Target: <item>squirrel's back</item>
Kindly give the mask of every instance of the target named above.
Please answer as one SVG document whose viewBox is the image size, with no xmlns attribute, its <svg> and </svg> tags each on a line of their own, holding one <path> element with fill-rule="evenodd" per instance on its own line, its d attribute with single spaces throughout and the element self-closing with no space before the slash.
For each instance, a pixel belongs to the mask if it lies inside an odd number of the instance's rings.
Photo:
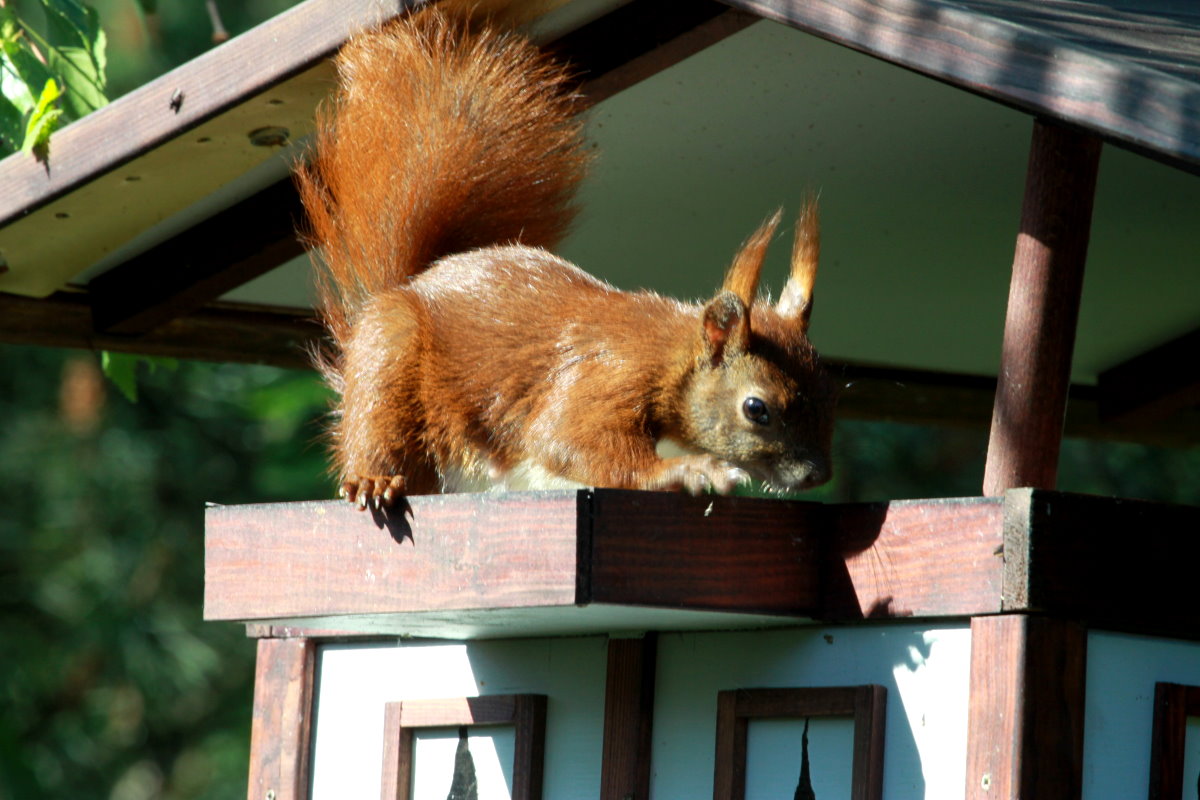
<svg viewBox="0 0 1200 800">
<path fill-rule="evenodd" d="M 430 7 L 351 40 L 338 57 L 339 89 L 330 106 L 321 111 L 313 158 L 296 172 L 313 242 L 321 251 L 324 267 L 317 272 L 321 308 L 336 342 L 344 345 L 357 312 L 368 299 L 401 284 L 443 256 L 490 245 L 514 243 L 554 248 L 574 217 L 573 197 L 589 161 L 575 98 L 569 91 L 570 73 L 520 36 L 487 28 L 474 30 L 461 14 Z"/>
</svg>

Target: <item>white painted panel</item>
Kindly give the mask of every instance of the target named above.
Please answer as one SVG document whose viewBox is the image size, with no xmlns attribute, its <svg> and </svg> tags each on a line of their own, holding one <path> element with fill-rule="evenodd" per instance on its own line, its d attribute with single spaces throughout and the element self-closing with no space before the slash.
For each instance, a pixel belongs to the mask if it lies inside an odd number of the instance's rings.
<svg viewBox="0 0 1200 800">
<path fill-rule="evenodd" d="M 1200 686 L 1200 643 L 1176 641 L 1110 633 L 1090 633 L 1088 640 L 1088 658 L 1085 721 L 1083 800 L 1146 797 L 1148 787 L 1155 683 L 1160 681 Z M 1197 774 L 1197 755 L 1191 755 L 1191 771 L 1185 774 L 1185 789 L 1190 783 L 1194 797 Z"/>
<path fill-rule="evenodd" d="M 711 796 L 714 766 L 717 691 L 732 689 L 767 687 L 807 687 L 879 684 L 888 689 L 884 779 L 884 797 L 946 800 L 964 796 L 970 645 L 970 630 L 965 624 L 935 627 L 884 625 L 749 632 L 663 634 L 659 641 L 659 668 L 656 691 L 652 794 L 655 800 L 693 800 Z M 799 756 L 760 780 L 790 782 L 794 793 L 799 765 Z"/>
<path fill-rule="evenodd" d="M 753 720 L 748 724 L 746 770 L 746 800 L 779 800 L 793 797 L 799 783 L 804 720 Z M 810 783 L 817 798 L 850 798 L 852 784 L 852 760 L 846 756 L 853 751 L 853 724 L 850 718 L 812 718 L 809 729 Z"/>
<path fill-rule="evenodd" d="M 539 692 L 548 696 L 544 796 L 558 800 L 595 800 L 599 784 L 607 639 L 600 637 L 529 640 L 494 640 L 469 643 L 415 642 L 325 645 L 319 650 L 312 758 L 312 800 L 379 797 L 381 775 L 384 704 L 395 700 Z"/>
<path fill-rule="evenodd" d="M 469 733 L 468 745 L 477 785 L 478 800 L 511 800 L 514 733 L 513 727 L 475 728 Z M 414 749 L 413 800 L 446 800 L 452 787 L 459 737 L 457 728 L 420 730 L 415 736 Z"/>
</svg>

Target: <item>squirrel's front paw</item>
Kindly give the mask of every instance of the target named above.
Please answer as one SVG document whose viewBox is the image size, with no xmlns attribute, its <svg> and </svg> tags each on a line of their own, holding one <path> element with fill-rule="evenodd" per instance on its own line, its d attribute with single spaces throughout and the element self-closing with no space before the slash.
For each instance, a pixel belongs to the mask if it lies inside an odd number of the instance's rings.
<svg viewBox="0 0 1200 800">
<path fill-rule="evenodd" d="M 725 495 L 730 493 L 736 485 L 748 482 L 751 478 L 747 472 L 730 463 L 709 455 L 694 455 L 670 460 L 666 469 L 660 474 L 655 488 L 683 489 L 694 496 L 710 489 L 717 494 Z"/>
<path fill-rule="evenodd" d="M 370 506 L 380 509 L 392 506 L 403 494 L 405 482 L 402 476 L 389 476 L 385 477 L 352 475 L 347 477 L 341 484 L 339 491 L 340 496 L 363 510 Z"/>
</svg>

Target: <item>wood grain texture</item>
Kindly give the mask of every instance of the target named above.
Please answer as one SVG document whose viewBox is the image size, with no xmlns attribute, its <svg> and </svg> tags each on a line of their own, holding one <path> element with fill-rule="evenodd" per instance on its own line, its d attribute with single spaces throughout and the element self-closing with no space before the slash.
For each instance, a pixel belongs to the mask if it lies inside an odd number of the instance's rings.
<svg viewBox="0 0 1200 800">
<path fill-rule="evenodd" d="M 650 795 L 654 693 L 656 671 L 657 635 L 651 632 L 637 638 L 610 638 L 608 645 L 600 800 L 647 800 Z"/>
<path fill-rule="evenodd" d="M 1020 226 L 1012 272 L 1001 361 L 984 478 L 984 495 L 995 496 L 1010 488 L 1025 487 L 1051 489 L 1055 486 L 1073 350 L 1101 146 L 1097 138 L 1038 121 L 1034 125 Z"/>
<path fill-rule="evenodd" d="M 547 696 L 532 694 L 517 694 L 437 699 L 407 700 L 385 704 L 384 755 L 381 783 L 381 797 L 385 800 L 409 800 L 412 786 L 414 732 L 423 728 L 456 727 L 469 730 L 474 727 L 509 725 L 514 726 L 514 741 L 511 796 L 514 800 L 539 800 L 542 794 Z"/>
<path fill-rule="evenodd" d="M 309 746 L 313 707 L 313 683 L 315 667 L 315 643 L 307 639 L 262 639 L 257 642 L 257 653 L 253 717 L 251 734 L 248 800 L 259 800 L 270 796 L 277 800 L 301 800 L 308 797 Z"/>
<path fill-rule="evenodd" d="M 748 724 L 756 719 L 804 718 L 829 716 L 854 718 L 851 800 L 879 800 L 882 796 L 882 781 L 886 711 L 886 688 L 876 684 L 846 687 L 742 689 L 718 692 L 717 730 L 714 785 L 714 800 L 745 800 Z"/>
<path fill-rule="evenodd" d="M 1178 5 L 1140 4 L 1136 9 L 1098 3 L 1080 4 L 1059 13 L 1042 3 L 921 0 L 726 0 L 729 5 L 809 32 L 1039 116 L 1066 121 L 1193 171 L 1200 165 L 1200 122 L 1193 111 L 1200 94 L 1196 72 L 1181 75 L 1146 66 L 1136 53 L 1158 55 L 1160 61 L 1182 64 L 1176 53 L 1189 54 L 1196 45 L 1150 36 L 1136 50 L 1115 46 L 1103 51 L 1111 29 L 1132 30 L 1136 22 L 1157 16 L 1161 29 L 1195 34 L 1200 25 Z M 1061 21 L 1073 17 L 1083 30 L 1065 34 Z"/>
<path fill-rule="evenodd" d="M 351 33 L 393 16 L 411 4 L 405 0 L 308 0 L 196 58 L 55 133 L 48 166 L 20 153 L 0 161 L 0 184 L 6 188 L 0 199 L 0 226 L 35 209 L 231 107 L 283 81 L 333 53 Z M 184 98 L 177 110 L 172 105 L 172 96 Z"/>
<path fill-rule="evenodd" d="M 822 618 L 830 620 L 897 617 L 935 617 L 999 612 L 1004 565 L 1000 553 L 1002 542 L 1002 505 L 997 499 L 969 498 L 925 501 L 897 501 L 875 504 L 852 504 L 829 508 L 832 529 L 826 564 L 822 571 L 823 593 Z"/>
<path fill-rule="evenodd" d="M 1171 683 L 1158 682 L 1155 689 L 1148 800 L 1173 800 L 1186 796 L 1184 771 L 1186 755 L 1186 734 L 1187 718 L 1200 716 L 1200 686 L 1191 686 Z"/>
<path fill-rule="evenodd" d="M 1005 615 L 973 618 L 968 717 L 966 800 L 990 800 L 994 798 L 1079 798 L 1082 792 L 1083 728 L 1086 669 L 1087 630 L 1073 622 L 1020 615 Z"/>
<path fill-rule="evenodd" d="M 594 493 L 592 515 L 592 548 L 590 565 L 591 601 L 718 610 L 733 610 L 808 615 L 817 607 L 819 587 L 816 579 L 821 530 L 825 520 L 825 506 L 809 503 L 714 496 L 690 497 L 675 493 L 599 490 Z"/>
<path fill-rule="evenodd" d="M 208 619 L 315 617 L 341 614 L 572 605 L 576 602 L 577 530 L 577 498 L 574 492 L 412 497 L 410 514 L 358 512 L 346 502 L 284 504 L 207 509 L 205 614 Z"/>
</svg>

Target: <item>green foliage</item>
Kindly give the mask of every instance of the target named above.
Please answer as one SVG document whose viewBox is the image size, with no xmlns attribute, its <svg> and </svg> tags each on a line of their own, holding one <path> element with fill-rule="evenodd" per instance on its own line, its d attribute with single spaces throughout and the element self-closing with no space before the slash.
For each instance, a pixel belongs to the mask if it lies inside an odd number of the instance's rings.
<svg viewBox="0 0 1200 800">
<path fill-rule="evenodd" d="M 40 29 L 7 5 L 0 6 L 0 156 L 17 151 L 32 152 L 44 160 L 48 155 L 50 135 L 63 122 L 78 118 L 106 104 L 106 39 L 95 10 L 77 0 L 39 0 L 44 24 Z"/>
<path fill-rule="evenodd" d="M 101 367 L 103 372 L 130 402 L 137 402 L 137 365 L 143 362 L 152 373 L 160 366 L 173 370 L 178 368 L 178 360 L 170 358 L 156 358 L 133 354 L 105 351 L 101 352 Z"/>
<path fill-rule="evenodd" d="M 41 797 L 212 798 L 244 796 L 247 768 L 254 648 L 238 625 L 203 623 L 203 504 L 302 499 L 331 496 L 323 449 L 317 444 L 328 395 L 313 375 L 265 368 L 184 363 L 176 370 L 157 370 L 141 377 L 138 403 L 130 403 L 112 391 L 90 354 L 0 346 L 0 411 L 6 424 L 0 442 L 0 680 L 0 800 Z"/>
</svg>

